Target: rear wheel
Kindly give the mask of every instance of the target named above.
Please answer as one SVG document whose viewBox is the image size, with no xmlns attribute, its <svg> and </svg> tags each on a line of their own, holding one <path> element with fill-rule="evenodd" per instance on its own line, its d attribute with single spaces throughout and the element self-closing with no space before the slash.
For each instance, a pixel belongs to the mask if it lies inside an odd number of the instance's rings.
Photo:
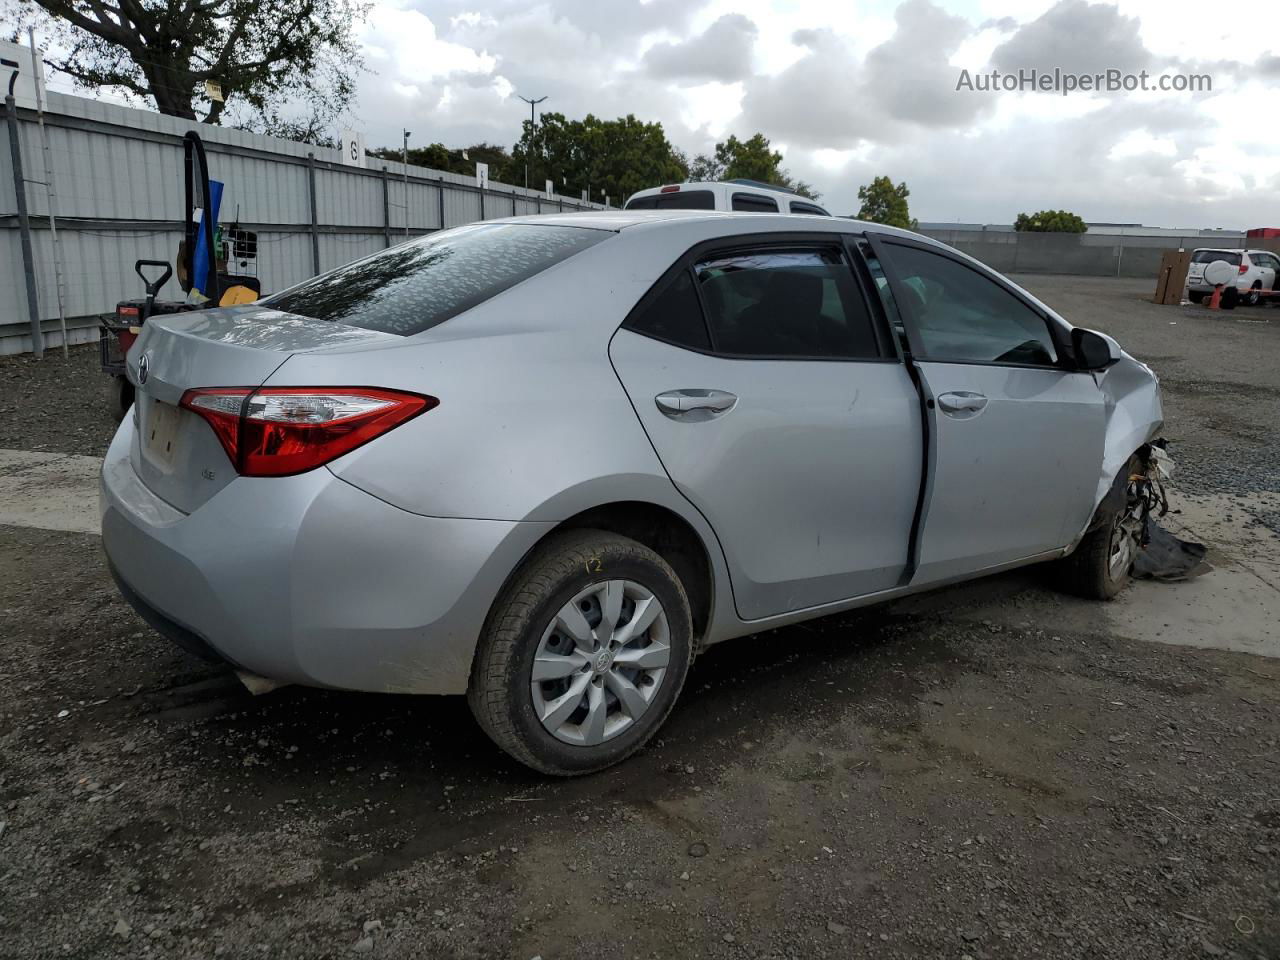
<svg viewBox="0 0 1280 960">
<path fill-rule="evenodd" d="M 108 406 L 112 415 L 117 422 L 122 421 L 134 401 L 134 387 L 125 376 L 117 375 L 109 378 L 107 389 Z"/>
<path fill-rule="evenodd" d="M 1125 487 L 1124 500 L 1115 495 L 1104 498 L 1093 525 L 1072 554 L 1059 562 L 1060 584 L 1067 591 L 1090 599 L 1111 600 L 1129 583 L 1134 561 L 1140 549 L 1143 523 L 1141 503 L 1136 496 L 1130 496 L 1128 477 L 1142 468 L 1138 457 L 1132 457 L 1115 481 Z M 1123 506 L 1108 506 L 1118 500 Z"/>
<path fill-rule="evenodd" d="M 617 763 L 639 749 L 665 721 L 684 683 L 692 653 L 691 611 L 683 586 L 670 566 L 656 553 L 635 541 L 606 532 L 583 530 L 555 536 L 537 550 L 508 585 L 492 611 L 476 655 L 468 696 L 473 714 L 487 734 L 512 757 L 540 772 L 564 777 L 593 772 Z"/>
<path fill-rule="evenodd" d="M 1193 303 L 1199 304 L 1203 302 L 1205 297 L 1204 293 L 1200 291 L 1188 291 L 1188 299 Z"/>
</svg>

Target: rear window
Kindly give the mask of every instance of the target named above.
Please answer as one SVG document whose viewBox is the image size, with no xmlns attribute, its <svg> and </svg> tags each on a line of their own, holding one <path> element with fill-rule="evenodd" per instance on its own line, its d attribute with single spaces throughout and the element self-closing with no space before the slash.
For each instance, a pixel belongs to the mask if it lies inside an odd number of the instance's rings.
<svg viewBox="0 0 1280 960">
<path fill-rule="evenodd" d="M 611 236 L 609 231 L 537 224 L 475 224 L 400 245 L 339 268 L 261 301 L 264 306 L 304 316 L 404 336 L 414 335 L 449 320 L 517 284 Z"/>
<path fill-rule="evenodd" d="M 735 193 L 732 197 L 732 207 L 733 211 L 757 212 L 778 212 L 777 202 L 772 198 L 763 195 L 750 193 Z"/>
<path fill-rule="evenodd" d="M 714 210 L 715 206 L 713 193 L 708 190 L 696 190 L 686 191 L 682 191 L 638 197 L 628 202 L 625 209 L 630 210 L 676 209 Z"/>
<path fill-rule="evenodd" d="M 1191 263 L 1208 263 L 1219 260 L 1223 260 L 1232 265 L 1237 266 L 1241 265 L 1241 254 L 1238 252 L 1229 252 L 1209 250 L 1199 250 L 1194 252 Z"/>
</svg>

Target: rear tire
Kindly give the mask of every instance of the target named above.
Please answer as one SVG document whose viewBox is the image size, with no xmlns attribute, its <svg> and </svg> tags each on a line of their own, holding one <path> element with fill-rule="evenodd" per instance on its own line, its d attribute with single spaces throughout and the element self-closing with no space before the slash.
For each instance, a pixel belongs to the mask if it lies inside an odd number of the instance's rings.
<svg viewBox="0 0 1280 960">
<path fill-rule="evenodd" d="M 665 721 L 682 688 L 692 656 L 692 617 L 684 587 L 670 566 L 658 554 L 634 540 L 603 531 L 577 530 L 554 535 L 541 545 L 509 581 L 491 611 L 475 657 L 468 694 L 469 705 L 478 723 L 496 744 L 516 760 L 546 775 L 571 776 L 594 772 L 618 763 L 642 747 Z M 626 628 L 643 620 L 646 626 L 632 637 Z"/>
<path fill-rule="evenodd" d="M 1204 300 L 1205 296 L 1203 292 L 1197 291 L 1188 291 L 1188 298 L 1192 303 L 1201 304 Z"/>
<path fill-rule="evenodd" d="M 108 407 L 112 415 L 117 422 L 121 422 L 134 402 L 134 388 L 126 376 L 111 376 L 108 381 L 107 390 Z"/>
<path fill-rule="evenodd" d="M 1088 599 L 1110 600 L 1117 596 L 1130 581 L 1133 562 L 1140 547 L 1141 521 L 1133 515 L 1134 505 L 1128 502 L 1128 477 L 1143 468 L 1139 457 L 1133 456 L 1125 465 L 1115 483 L 1124 487 L 1123 497 L 1113 492 L 1103 499 L 1089 531 L 1070 555 L 1058 562 L 1058 584 L 1066 591 Z M 1120 507 L 1109 506 L 1118 501 Z"/>
</svg>

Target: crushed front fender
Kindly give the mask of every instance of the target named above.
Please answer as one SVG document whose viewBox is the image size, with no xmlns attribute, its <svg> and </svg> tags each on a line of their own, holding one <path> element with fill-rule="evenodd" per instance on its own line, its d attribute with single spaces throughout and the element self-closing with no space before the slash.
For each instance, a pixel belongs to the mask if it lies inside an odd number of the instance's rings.
<svg viewBox="0 0 1280 960">
<path fill-rule="evenodd" d="M 1094 498 L 1095 510 L 1112 487 L 1119 472 L 1138 449 L 1156 437 L 1163 426 L 1163 410 L 1158 377 L 1150 367 L 1122 351 L 1120 359 L 1105 369 L 1093 375 L 1104 397 L 1105 419 L 1104 453 Z"/>
</svg>

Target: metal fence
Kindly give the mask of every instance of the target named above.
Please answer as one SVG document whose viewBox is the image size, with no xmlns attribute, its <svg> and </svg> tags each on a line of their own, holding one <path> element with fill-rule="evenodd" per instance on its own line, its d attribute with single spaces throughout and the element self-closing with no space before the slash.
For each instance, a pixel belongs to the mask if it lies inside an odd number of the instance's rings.
<svg viewBox="0 0 1280 960">
<path fill-rule="evenodd" d="M 1007 230 L 952 230 L 929 228 L 920 232 L 965 252 L 1001 273 L 1036 273 L 1156 279 L 1162 256 L 1168 250 L 1204 248 L 1243 249 L 1247 246 L 1262 246 L 1260 242 L 1237 238 L 1209 238 L 1192 234 L 1184 236 L 1121 234 L 1080 234 L 1015 232 Z"/>
<path fill-rule="evenodd" d="M 198 124 L 154 113 L 55 93 L 49 95 L 44 120 L 55 198 L 56 229 L 63 263 L 63 306 L 71 344 L 96 338 L 97 315 L 112 311 L 118 300 L 142 296 L 142 284 L 132 269 L 137 258 L 173 261 L 181 235 L 184 188 L 182 134 L 194 127 L 205 142 L 211 178 L 225 183 L 218 220 L 258 234 L 258 273 L 264 292 L 273 291 L 414 236 L 479 220 L 558 211 L 602 209 L 601 205 L 495 183 L 482 191 L 471 177 L 368 157 L 366 168 L 341 165 L 340 151 Z M 24 177 L 38 316 L 46 347 L 60 344 L 54 253 L 45 187 L 47 172 L 34 110 L 17 109 L 17 153 Z M 0 354 L 29 351 L 32 346 L 17 189 L 7 117 L 0 120 L 0 265 Z M 182 293 L 173 279 L 160 296 L 176 300 Z"/>
</svg>

